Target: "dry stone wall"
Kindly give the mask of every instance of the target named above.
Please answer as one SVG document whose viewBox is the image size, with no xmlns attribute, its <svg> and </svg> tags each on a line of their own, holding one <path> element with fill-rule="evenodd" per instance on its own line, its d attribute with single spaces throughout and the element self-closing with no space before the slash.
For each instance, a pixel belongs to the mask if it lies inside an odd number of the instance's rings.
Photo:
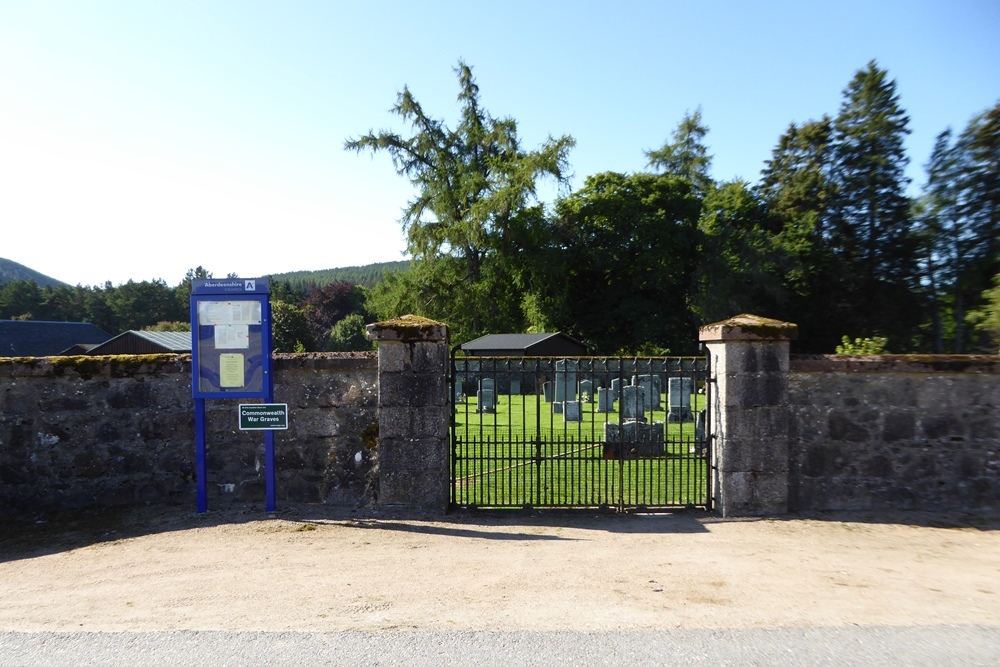
<svg viewBox="0 0 1000 667">
<path fill-rule="evenodd" d="M 190 355 L 153 355 L 145 356 L 0 359 L 0 514 L 144 503 L 195 503 L 194 464 L 194 427 Z M 357 505 L 373 501 L 377 486 L 377 361 L 375 353 L 275 355 L 275 402 L 289 404 L 289 430 L 276 432 L 277 499 Z M 230 500 L 262 500 L 264 495 L 263 433 L 238 431 L 235 400 L 207 400 L 207 448 L 210 509 Z"/>
</svg>

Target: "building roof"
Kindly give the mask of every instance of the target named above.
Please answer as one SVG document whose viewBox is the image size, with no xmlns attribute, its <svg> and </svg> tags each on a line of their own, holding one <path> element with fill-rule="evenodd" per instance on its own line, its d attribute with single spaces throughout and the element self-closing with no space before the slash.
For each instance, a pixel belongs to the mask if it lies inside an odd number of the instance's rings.
<svg viewBox="0 0 1000 667">
<path fill-rule="evenodd" d="M 192 332 L 162 332 L 129 330 L 89 350 L 88 355 L 129 354 L 184 353 L 192 351 Z"/>
<path fill-rule="evenodd" d="M 79 344 L 100 344 L 109 339 L 111 335 L 90 323 L 23 320 L 0 320 L 0 356 L 30 356 L 34 357 L 59 355 L 62 351 Z"/>
<path fill-rule="evenodd" d="M 560 332 L 553 333 L 519 334 L 495 334 L 487 335 L 461 345 L 461 349 L 469 354 L 478 355 L 492 354 L 497 355 L 581 355 L 587 353 L 587 346 L 567 335 Z"/>
</svg>

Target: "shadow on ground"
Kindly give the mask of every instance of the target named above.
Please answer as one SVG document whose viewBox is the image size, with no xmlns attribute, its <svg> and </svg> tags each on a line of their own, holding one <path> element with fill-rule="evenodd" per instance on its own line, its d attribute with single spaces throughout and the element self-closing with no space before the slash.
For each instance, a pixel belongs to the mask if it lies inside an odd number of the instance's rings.
<svg viewBox="0 0 1000 667">
<path fill-rule="evenodd" d="M 297 525 L 291 530 L 312 530 L 328 525 L 367 530 L 397 531 L 439 535 L 465 539 L 508 541 L 556 540 L 575 539 L 551 534 L 535 534 L 518 530 L 540 527 L 641 534 L 696 534 L 710 532 L 712 523 L 738 521 L 787 521 L 808 520 L 845 523 L 895 524 L 934 528 L 991 531 L 1000 529 L 1000 512 L 959 513 L 905 512 L 814 512 L 767 518 L 723 519 L 709 512 L 694 510 L 652 513 L 589 509 L 559 510 L 455 510 L 446 514 L 409 511 L 392 508 L 353 508 L 307 503 L 280 503 L 276 512 L 268 513 L 257 503 L 235 504 L 199 515 L 193 507 L 174 505 L 101 509 L 62 513 L 25 519 L 0 520 L 0 562 L 38 557 L 104 543 L 161 533 L 279 520 Z"/>
</svg>

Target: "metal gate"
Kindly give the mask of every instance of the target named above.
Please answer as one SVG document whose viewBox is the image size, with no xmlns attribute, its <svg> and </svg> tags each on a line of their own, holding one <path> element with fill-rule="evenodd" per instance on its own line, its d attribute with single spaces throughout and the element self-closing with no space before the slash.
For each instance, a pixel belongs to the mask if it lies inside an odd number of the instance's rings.
<svg viewBox="0 0 1000 667">
<path fill-rule="evenodd" d="M 507 508 L 603 507 L 647 510 L 689 507 L 711 508 L 709 415 L 711 388 L 708 357 L 617 358 L 593 357 L 469 357 L 452 354 L 450 388 L 453 401 L 451 432 L 451 503 L 458 507 Z"/>
</svg>

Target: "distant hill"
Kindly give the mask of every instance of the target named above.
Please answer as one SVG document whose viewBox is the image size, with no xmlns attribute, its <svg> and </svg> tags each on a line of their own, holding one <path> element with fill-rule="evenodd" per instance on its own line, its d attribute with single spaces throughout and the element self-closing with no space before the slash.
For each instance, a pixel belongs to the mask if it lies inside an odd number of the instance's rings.
<svg viewBox="0 0 1000 667">
<path fill-rule="evenodd" d="M 55 287 L 66 284 L 61 281 L 49 277 L 11 260 L 0 258 L 0 285 L 10 282 L 21 280 L 34 282 L 40 287 L 50 286 Z"/>
<path fill-rule="evenodd" d="M 306 288 L 312 285 L 321 286 L 342 280 L 369 288 L 374 287 L 386 274 L 399 272 L 407 268 L 410 263 L 408 259 L 403 261 L 377 263 L 361 266 L 347 267 L 313 271 L 300 271 L 277 274 L 273 274 L 269 277 L 275 281 L 286 281 L 294 288 Z"/>
</svg>

